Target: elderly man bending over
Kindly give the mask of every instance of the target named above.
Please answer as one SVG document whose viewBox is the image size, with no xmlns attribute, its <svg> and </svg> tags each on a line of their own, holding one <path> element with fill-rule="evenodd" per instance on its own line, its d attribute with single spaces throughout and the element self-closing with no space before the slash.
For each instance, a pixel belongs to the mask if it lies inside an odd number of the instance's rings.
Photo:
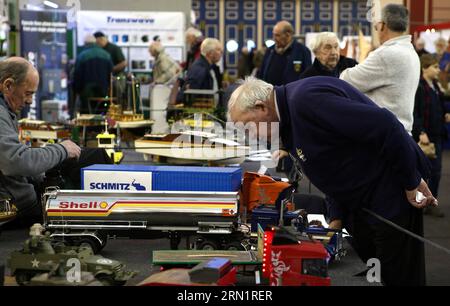
<svg viewBox="0 0 450 306">
<path fill-rule="evenodd" d="M 274 139 L 277 135 L 271 123 L 279 123 L 279 135 L 284 145 L 314 185 L 342 205 L 343 221 L 352 216 L 353 235 L 356 248 L 363 260 L 378 258 L 381 262 L 381 279 L 388 285 L 425 285 L 424 246 L 417 240 L 373 218 L 365 209 L 376 213 L 419 235 L 423 234 L 421 208 L 438 204 L 422 178 L 429 176 L 429 166 L 421 150 L 392 113 L 379 107 L 352 86 L 336 78 L 326 77 L 312 77 L 275 88 L 266 82 L 250 78 L 232 94 L 229 105 L 229 117 L 233 121 L 257 126 L 248 126 L 250 134 L 262 139 Z M 424 200 L 415 200 L 419 191 L 425 195 Z"/>
</svg>

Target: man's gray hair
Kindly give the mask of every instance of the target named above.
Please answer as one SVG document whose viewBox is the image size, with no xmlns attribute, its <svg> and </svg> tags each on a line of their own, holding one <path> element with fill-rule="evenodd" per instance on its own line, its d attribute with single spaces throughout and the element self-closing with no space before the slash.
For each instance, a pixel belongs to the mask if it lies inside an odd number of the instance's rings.
<svg viewBox="0 0 450 306">
<path fill-rule="evenodd" d="M 207 38 L 202 42 L 201 47 L 201 54 L 204 56 L 206 56 L 209 52 L 214 51 L 217 47 L 221 47 L 222 45 L 220 41 L 214 38 Z"/>
<path fill-rule="evenodd" d="M 0 83 L 2 83 L 6 80 L 10 78 L 14 80 L 19 85 L 24 83 L 25 81 L 31 65 L 25 61 L 4 60 L 0 62 Z"/>
<path fill-rule="evenodd" d="M 274 87 L 272 85 L 254 77 L 247 77 L 244 82 L 243 80 L 238 81 L 239 86 L 233 93 L 230 98 L 228 106 L 229 110 L 235 109 L 244 112 L 253 109 L 258 101 L 264 102 L 268 101 L 272 92 Z"/>
<path fill-rule="evenodd" d="M 188 35 L 192 35 L 197 38 L 202 37 L 203 35 L 201 31 L 193 27 L 189 27 L 186 31 L 185 34 Z"/>
<path fill-rule="evenodd" d="M 322 32 L 317 35 L 316 36 L 314 41 L 311 47 L 313 53 L 317 54 L 317 53 L 320 49 L 326 40 L 333 39 L 339 44 L 339 39 L 335 33 L 333 32 Z"/>
<path fill-rule="evenodd" d="M 408 27 L 409 23 L 409 14 L 408 10 L 405 6 L 397 4 L 388 4 L 383 8 L 382 13 L 382 22 L 384 22 L 389 30 L 396 32 L 402 33 L 406 31 Z"/>
</svg>

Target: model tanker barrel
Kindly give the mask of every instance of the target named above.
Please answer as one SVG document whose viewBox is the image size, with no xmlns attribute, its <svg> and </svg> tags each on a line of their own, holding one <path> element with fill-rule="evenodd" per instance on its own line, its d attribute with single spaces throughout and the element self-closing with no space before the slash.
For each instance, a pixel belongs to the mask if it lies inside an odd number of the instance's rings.
<svg viewBox="0 0 450 306">
<path fill-rule="evenodd" d="M 134 192 L 120 191 L 112 192 L 55 190 L 44 195 L 45 211 L 44 220 L 46 228 L 52 232 L 52 237 L 72 241 L 76 245 L 87 241 L 97 253 L 105 246 L 109 236 L 137 238 L 159 233 L 168 233 L 172 244 L 172 248 L 176 248 L 179 242 L 181 233 L 217 235 L 236 233 L 238 221 L 238 192 Z M 136 188 L 140 187 L 134 182 Z"/>
</svg>

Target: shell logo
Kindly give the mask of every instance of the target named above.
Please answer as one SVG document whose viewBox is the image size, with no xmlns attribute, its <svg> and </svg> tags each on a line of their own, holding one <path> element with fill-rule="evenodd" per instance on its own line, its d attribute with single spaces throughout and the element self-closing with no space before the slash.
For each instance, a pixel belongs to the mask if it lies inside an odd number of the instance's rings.
<svg viewBox="0 0 450 306">
<path fill-rule="evenodd" d="M 106 202 L 101 202 L 99 205 L 101 209 L 107 209 L 108 207 L 108 203 Z"/>
</svg>

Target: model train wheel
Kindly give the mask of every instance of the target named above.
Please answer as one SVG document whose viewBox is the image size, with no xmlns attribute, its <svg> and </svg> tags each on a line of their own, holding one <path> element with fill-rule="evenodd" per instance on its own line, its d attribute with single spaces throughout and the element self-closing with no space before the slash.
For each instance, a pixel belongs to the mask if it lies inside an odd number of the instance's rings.
<svg viewBox="0 0 450 306">
<path fill-rule="evenodd" d="M 244 251 L 245 249 L 241 243 L 239 242 L 231 242 L 227 244 L 226 243 L 225 248 L 224 246 L 225 250 L 234 251 Z"/>
<path fill-rule="evenodd" d="M 200 250 L 211 251 L 220 249 L 218 243 L 212 240 L 204 240 L 197 245 L 197 249 Z"/>
</svg>

